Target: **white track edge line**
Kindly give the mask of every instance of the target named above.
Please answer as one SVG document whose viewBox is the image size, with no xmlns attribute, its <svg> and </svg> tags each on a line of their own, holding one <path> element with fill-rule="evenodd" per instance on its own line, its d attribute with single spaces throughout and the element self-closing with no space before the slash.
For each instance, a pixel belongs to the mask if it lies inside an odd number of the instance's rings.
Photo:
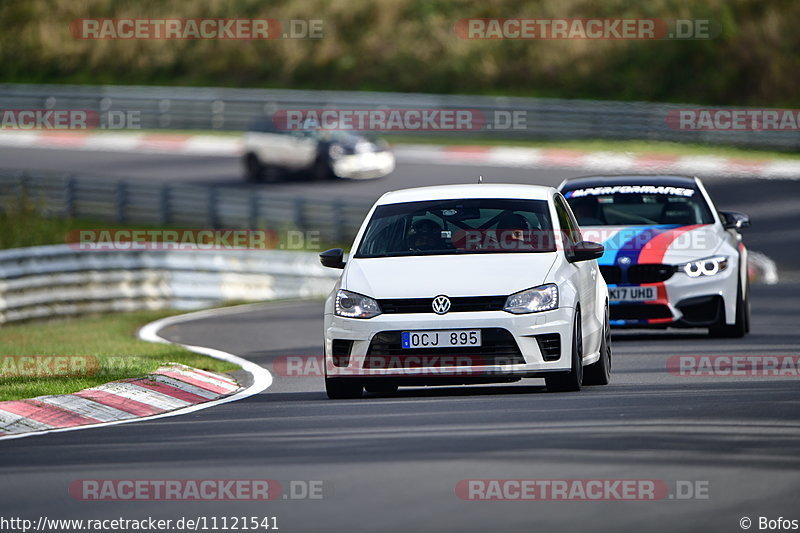
<svg viewBox="0 0 800 533">
<path fill-rule="evenodd" d="M 145 341 L 180 346 L 196 353 L 232 363 L 239 366 L 253 377 L 253 383 L 248 387 L 238 392 L 226 397 L 177 409 L 164 413 L 142 417 L 63 428 L 52 429 L 0 436 L 0 441 L 16 439 L 59 432 L 63 432 L 90 429 L 177 416 L 187 414 L 226 403 L 241 400 L 259 393 L 267 389 L 273 383 L 273 377 L 268 370 L 252 362 L 238 356 L 219 350 L 207 347 L 174 343 L 158 335 L 158 331 L 166 327 L 179 323 L 214 316 L 247 311 L 250 307 L 264 306 L 263 302 L 216 309 L 205 310 L 167 317 L 151 322 L 140 328 L 137 334 L 138 338 Z"/>
</svg>

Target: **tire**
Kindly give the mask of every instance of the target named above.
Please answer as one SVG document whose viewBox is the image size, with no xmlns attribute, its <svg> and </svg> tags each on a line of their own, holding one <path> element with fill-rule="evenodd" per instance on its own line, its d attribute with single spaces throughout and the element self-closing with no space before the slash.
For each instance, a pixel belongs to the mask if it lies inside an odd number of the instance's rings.
<svg viewBox="0 0 800 533">
<path fill-rule="evenodd" d="M 244 157 L 245 176 L 246 180 L 251 183 L 259 183 L 263 180 L 265 167 L 254 153 L 249 153 Z"/>
<path fill-rule="evenodd" d="M 381 394 L 391 394 L 397 392 L 398 388 L 399 388 L 397 384 L 392 383 L 388 382 L 376 382 L 374 383 L 368 383 L 364 385 L 365 390 L 370 393 Z"/>
<path fill-rule="evenodd" d="M 580 310 L 575 315 L 573 330 L 571 352 L 571 370 L 568 372 L 563 372 L 555 373 L 550 376 L 545 377 L 546 387 L 549 392 L 559 392 L 580 391 L 583 379 L 583 369 L 581 356 L 583 349 L 583 343 L 580 316 Z"/>
<path fill-rule="evenodd" d="M 319 156 L 310 170 L 310 177 L 312 181 L 324 181 L 334 179 L 335 177 L 330 165 L 329 161 Z"/>
<path fill-rule="evenodd" d="M 600 356 L 598 361 L 589 365 L 584 368 L 583 381 L 583 385 L 607 385 L 610 381 L 611 374 L 612 354 L 610 338 L 610 325 L 608 304 L 606 304 L 605 309 L 603 332 L 600 349 Z"/>
<path fill-rule="evenodd" d="M 744 310 L 745 326 L 745 332 L 746 334 L 750 332 L 751 324 L 751 313 L 750 292 L 750 288 L 749 277 L 748 275 L 746 283 L 744 300 L 745 304 Z"/>
<path fill-rule="evenodd" d="M 352 399 L 361 398 L 363 394 L 363 388 L 362 383 L 352 380 L 333 379 L 325 377 L 325 382 L 326 392 L 329 399 Z"/>
<path fill-rule="evenodd" d="M 709 332 L 712 337 L 723 338 L 740 338 L 744 336 L 749 332 L 750 314 L 749 287 L 749 279 L 744 290 L 743 290 L 740 282 L 737 287 L 736 310 L 736 319 L 734 325 L 726 325 L 723 318 L 723 324 L 709 328 Z"/>
</svg>

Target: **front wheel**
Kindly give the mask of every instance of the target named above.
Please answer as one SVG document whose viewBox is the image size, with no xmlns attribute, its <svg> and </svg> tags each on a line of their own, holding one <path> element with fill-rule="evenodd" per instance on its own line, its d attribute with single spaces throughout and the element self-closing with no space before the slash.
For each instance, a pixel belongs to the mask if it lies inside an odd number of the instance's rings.
<svg viewBox="0 0 800 533">
<path fill-rule="evenodd" d="M 571 371 L 562 373 L 555 373 L 549 376 L 545 377 L 546 387 L 549 392 L 557 392 L 580 391 L 583 378 L 583 368 L 582 364 L 583 344 L 580 314 L 579 310 L 575 316 L 573 331 L 571 353 Z"/>
<path fill-rule="evenodd" d="M 310 176 L 312 181 L 322 181 L 334 179 L 336 177 L 331 167 L 330 161 L 323 158 L 319 157 L 315 162 L 311 169 Z"/>
<path fill-rule="evenodd" d="M 253 153 L 249 153 L 244 157 L 245 176 L 247 181 L 253 183 L 258 183 L 263 180 L 265 168 L 257 156 Z"/>
<path fill-rule="evenodd" d="M 724 317 L 721 325 L 709 328 L 709 332 L 712 337 L 735 338 L 740 338 L 744 336 L 749 332 L 750 322 L 749 280 L 744 290 L 742 289 L 741 282 L 737 288 L 736 311 L 736 319 L 734 325 L 728 325 L 724 323 Z"/>
<path fill-rule="evenodd" d="M 606 385 L 610 382 L 611 370 L 611 358 L 612 354 L 611 345 L 609 312 L 608 305 L 606 304 L 603 330 L 603 334 L 601 342 L 599 359 L 594 363 L 587 366 L 584 370 L 583 385 Z"/>
<path fill-rule="evenodd" d="M 363 384 L 357 381 L 341 379 L 329 378 L 325 377 L 326 392 L 329 399 L 352 399 L 361 398 L 363 394 Z"/>
</svg>

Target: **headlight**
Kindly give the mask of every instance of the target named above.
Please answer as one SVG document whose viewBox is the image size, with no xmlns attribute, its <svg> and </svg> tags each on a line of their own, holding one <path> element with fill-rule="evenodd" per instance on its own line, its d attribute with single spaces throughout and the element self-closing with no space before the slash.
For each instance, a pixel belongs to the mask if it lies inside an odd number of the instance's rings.
<svg viewBox="0 0 800 533">
<path fill-rule="evenodd" d="M 334 144 L 329 147 L 329 155 L 332 159 L 336 159 L 344 155 L 345 155 L 345 150 L 342 146 L 337 144 Z"/>
<path fill-rule="evenodd" d="M 379 304 L 373 299 L 363 295 L 341 289 L 336 293 L 335 306 L 335 314 L 342 317 L 366 319 L 374 317 L 381 314 L 381 310 Z"/>
<path fill-rule="evenodd" d="M 696 278 L 702 276 L 713 276 L 725 270 L 728 264 L 728 258 L 723 256 L 716 257 L 710 257 L 686 263 L 678 266 L 678 268 L 688 275 L 691 278 Z"/>
<path fill-rule="evenodd" d="M 518 292 L 509 296 L 506 301 L 504 308 L 505 311 L 515 314 L 521 314 L 539 312 L 551 310 L 558 308 L 558 287 L 554 284 L 548 284 Z"/>
</svg>

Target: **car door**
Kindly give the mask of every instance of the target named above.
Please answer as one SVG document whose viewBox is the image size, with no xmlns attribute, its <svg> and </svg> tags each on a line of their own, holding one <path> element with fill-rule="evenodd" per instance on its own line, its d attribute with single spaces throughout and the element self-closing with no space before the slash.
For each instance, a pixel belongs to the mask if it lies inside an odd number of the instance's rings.
<svg viewBox="0 0 800 533">
<path fill-rule="evenodd" d="M 581 305 L 581 323 L 584 340 L 584 354 L 591 353 L 598 350 L 602 324 L 598 318 L 597 307 L 597 293 L 596 286 L 599 270 L 596 265 L 596 261 L 582 261 L 569 264 L 574 271 L 574 278 Z M 567 255 L 575 245 L 583 240 L 579 227 L 566 201 L 561 194 L 557 194 L 554 199 L 556 212 L 562 232 L 565 251 Z"/>
<path fill-rule="evenodd" d="M 291 149 L 290 138 L 291 140 L 290 132 L 278 128 L 270 117 L 257 121 L 253 128 L 248 134 L 246 141 L 248 148 L 254 152 L 263 164 L 282 167 L 287 165 L 287 155 Z"/>
<path fill-rule="evenodd" d="M 315 130 L 301 130 L 294 131 L 286 138 L 287 144 L 284 156 L 286 159 L 286 166 L 295 169 L 301 169 L 310 167 L 314 162 L 316 158 L 319 135 Z"/>
</svg>

